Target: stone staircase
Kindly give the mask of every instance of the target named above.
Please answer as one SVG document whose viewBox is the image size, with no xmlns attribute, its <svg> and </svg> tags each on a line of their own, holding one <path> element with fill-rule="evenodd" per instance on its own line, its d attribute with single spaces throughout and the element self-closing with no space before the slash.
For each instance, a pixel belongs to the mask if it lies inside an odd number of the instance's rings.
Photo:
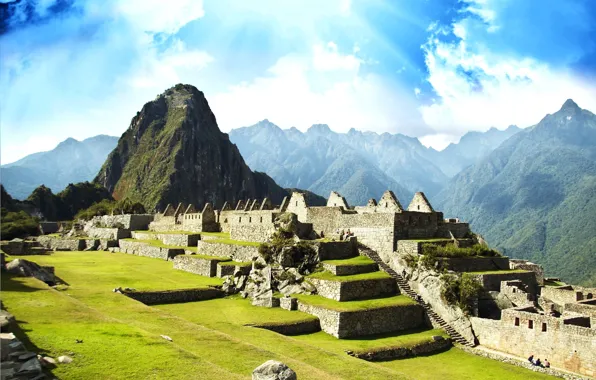
<svg viewBox="0 0 596 380">
<path fill-rule="evenodd" d="M 415 300 L 418 304 L 422 306 L 431 320 L 445 330 L 454 341 L 462 345 L 470 347 L 474 347 L 476 346 L 475 342 L 471 342 L 466 339 L 449 324 L 436 313 L 432 310 L 431 306 L 427 303 L 411 288 L 406 280 L 381 259 L 377 252 L 369 248 L 360 247 L 359 249 L 361 253 L 376 262 L 380 268 L 391 276 L 396 280 L 401 291 L 404 294 Z"/>
</svg>

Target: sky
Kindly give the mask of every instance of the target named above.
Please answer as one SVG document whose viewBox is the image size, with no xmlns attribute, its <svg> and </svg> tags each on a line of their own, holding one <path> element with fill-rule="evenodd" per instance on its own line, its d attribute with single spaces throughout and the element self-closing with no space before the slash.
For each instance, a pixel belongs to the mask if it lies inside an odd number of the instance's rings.
<svg viewBox="0 0 596 380">
<path fill-rule="evenodd" d="M 525 127 L 536 124 L 548 113 L 556 112 L 569 97 L 581 107 L 596 112 L 596 0 L 250 0 L 23 0 L 15 2 L 0 1 L 0 104 L 1 164 L 9 163 L 36 151 L 50 150 L 67 137 L 82 139 L 100 134 L 120 136 L 143 105 L 177 83 L 191 84 L 204 92 L 222 131 L 252 125 L 265 118 L 283 128 L 296 127 L 303 131 L 313 124 L 324 123 L 337 132 L 346 132 L 351 128 L 379 132 L 401 133 L 419 138 L 423 144 L 440 150 L 469 131 L 484 131 L 492 127 L 503 129 L 512 124 Z"/>
</svg>

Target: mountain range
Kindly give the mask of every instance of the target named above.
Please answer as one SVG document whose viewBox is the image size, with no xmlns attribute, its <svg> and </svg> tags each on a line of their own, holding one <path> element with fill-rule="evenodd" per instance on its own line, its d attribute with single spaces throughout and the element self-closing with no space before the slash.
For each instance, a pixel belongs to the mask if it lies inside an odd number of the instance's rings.
<svg viewBox="0 0 596 380">
<path fill-rule="evenodd" d="M 251 168 L 268 173 L 279 185 L 291 187 L 299 186 L 325 196 L 334 190 L 342 194 L 350 204 L 363 205 L 371 198 L 378 198 L 385 190 L 390 189 L 403 201 L 408 202 L 416 191 L 423 191 L 430 196 L 437 193 L 457 171 L 474 163 L 520 129 L 513 126 L 504 131 L 492 129 L 485 133 L 471 132 L 463 136 L 459 144 L 451 144 L 446 151 L 440 152 L 422 145 L 418 139 L 399 134 L 362 132 L 352 129 L 346 133 L 335 133 L 325 124 L 312 125 L 305 133 L 295 128 L 282 129 L 266 119 L 255 125 L 232 130 L 229 135 Z"/>
<path fill-rule="evenodd" d="M 441 192 L 434 197 L 434 206 L 448 215 L 456 215 L 471 223 L 474 230 L 484 235 L 490 243 L 510 257 L 523 258 L 542 264 L 547 272 L 569 280 L 592 286 L 596 284 L 596 115 L 579 107 L 574 101 L 568 99 L 557 113 L 546 115 L 537 125 L 524 129 L 507 140 L 485 158 L 456 175 Z"/>
<path fill-rule="evenodd" d="M 80 141 L 69 138 L 60 143 L 57 147 L 50 151 L 31 154 L 17 161 L 0 167 L 0 178 L 8 193 L 17 199 L 25 200 L 39 185 L 44 185 L 56 192 L 62 191 L 71 183 L 89 181 L 95 177 L 108 155 L 116 145 L 119 138 L 105 135 L 99 135 Z"/>
<path fill-rule="evenodd" d="M 558 112 L 547 116 L 536 125 L 523 129 L 513 126 L 501 131 L 493 128 L 485 132 L 470 132 L 442 151 L 424 147 L 418 139 L 399 134 L 350 131 L 346 133 L 333 132 L 326 124 L 316 124 L 303 133 L 296 128 L 282 129 L 266 119 L 250 127 L 232 130 L 229 135 L 221 132 L 202 92 L 190 85 L 176 85 L 145 105 L 121 137 L 98 136 L 82 141 L 67 139 L 52 151 L 37 153 L 11 164 L 2 166 L 2 183 L 10 194 L 23 200 L 29 191 L 42 183 L 58 192 L 70 183 L 95 179 L 90 191 L 97 185 L 107 188 L 110 195 L 117 199 L 127 198 L 144 203 L 148 209 L 163 209 L 167 203 L 187 202 L 197 205 L 212 202 L 217 207 L 226 200 L 270 197 L 276 204 L 294 188 L 309 189 L 310 204 L 321 205 L 331 190 L 339 191 L 352 205 L 362 204 L 390 189 L 406 204 L 415 191 L 425 191 L 435 207 L 447 216 L 465 219 L 494 246 L 510 257 L 525 258 L 544 265 L 547 274 L 560 276 L 563 280 L 596 286 L 596 116 L 569 99 Z M 30 195 L 29 203 L 37 205 L 51 193 L 47 187 Z"/>
</svg>

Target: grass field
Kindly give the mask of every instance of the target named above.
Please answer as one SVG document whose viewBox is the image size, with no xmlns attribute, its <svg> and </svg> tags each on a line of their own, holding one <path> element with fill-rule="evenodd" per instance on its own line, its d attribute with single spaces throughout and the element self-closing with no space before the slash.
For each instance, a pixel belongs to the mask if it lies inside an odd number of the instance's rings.
<svg viewBox="0 0 596 380">
<path fill-rule="evenodd" d="M 374 264 L 375 262 L 369 258 L 365 256 L 360 255 L 355 257 L 347 259 L 327 260 L 325 260 L 322 262 L 326 264 L 337 265 L 354 266 Z"/>
<path fill-rule="evenodd" d="M 117 253 L 97 252 L 56 252 L 51 255 L 23 257 L 41 264 L 55 266 L 57 275 L 69 285 L 62 291 L 55 290 L 32 278 L 17 278 L 2 274 L 1 298 L 8 310 L 14 314 L 26 337 L 21 336 L 30 349 L 55 357 L 66 354 L 75 358 L 72 364 L 58 366 L 52 373 L 63 379 L 246 379 L 255 367 L 270 359 L 281 360 L 295 370 L 299 379 L 529 379 L 545 379 L 549 377 L 523 369 L 471 355 L 455 349 L 431 356 L 379 363 L 371 363 L 348 356 L 343 351 L 346 347 L 367 349 L 379 344 L 409 344 L 436 332 L 424 331 L 375 339 L 339 340 L 322 333 L 288 337 L 266 330 L 244 326 L 251 323 L 278 323 L 293 322 L 313 317 L 297 312 L 253 307 L 247 300 L 236 297 L 191 303 L 150 307 L 111 291 L 114 287 L 125 286 L 140 289 L 176 289 L 197 287 L 221 283 L 221 279 L 203 277 L 172 269 L 172 262 Z M 161 339 L 160 334 L 171 336 L 172 342 Z M 82 339 L 84 343 L 76 344 L 75 339 Z"/>
<path fill-rule="evenodd" d="M 307 278 L 317 279 L 330 281 L 345 282 L 365 280 L 387 279 L 392 277 L 385 272 L 380 271 L 365 273 L 350 275 L 339 276 L 335 275 L 328 271 L 322 271 L 320 272 L 316 272 L 308 276 Z"/>
</svg>

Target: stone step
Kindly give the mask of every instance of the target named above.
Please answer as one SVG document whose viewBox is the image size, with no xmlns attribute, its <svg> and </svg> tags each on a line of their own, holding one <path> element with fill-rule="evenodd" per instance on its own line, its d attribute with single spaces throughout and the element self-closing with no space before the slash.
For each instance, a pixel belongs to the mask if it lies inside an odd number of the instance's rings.
<svg viewBox="0 0 596 380">
<path fill-rule="evenodd" d="M 359 256 L 350 259 L 336 260 L 322 261 L 323 268 L 328 271 L 337 276 L 342 276 L 374 272 L 379 271 L 379 266 L 373 261 L 363 256 Z"/>
<path fill-rule="evenodd" d="M 389 333 L 417 328 L 425 326 L 424 310 L 408 298 L 403 296 L 386 297 L 372 300 L 342 302 L 329 300 L 318 295 L 295 295 L 298 300 L 298 310 L 318 317 L 323 331 L 337 338 L 350 338 Z"/>
<path fill-rule="evenodd" d="M 319 272 L 307 277 L 307 280 L 313 284 L 317 289 L 317 293 L 321 296 L 336 301 L 346 301 L 366 299 L 399 294 L 397 284 L 393 278 L 382 272 L 376 272 L 344 276 L 335 276 L 328 272 Z"/>
</svg>

